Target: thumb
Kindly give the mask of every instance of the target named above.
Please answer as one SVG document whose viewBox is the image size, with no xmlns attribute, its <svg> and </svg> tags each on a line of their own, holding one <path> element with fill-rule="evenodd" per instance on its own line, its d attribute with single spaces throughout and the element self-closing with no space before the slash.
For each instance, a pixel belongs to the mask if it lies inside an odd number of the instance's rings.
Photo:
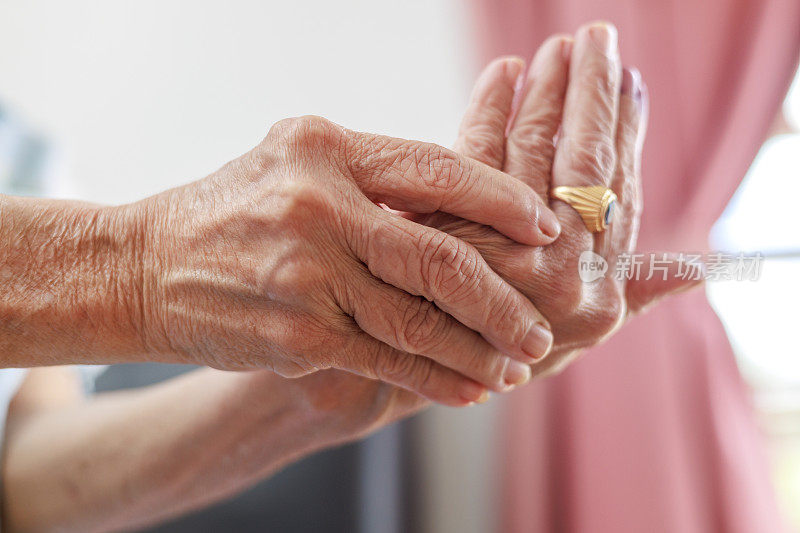
<svg viewBox="0 0 800 533">
<path fill-rule="evenodd" d="M 682 256 L 677 256 L 673 254 L 645 254 L 640 267 L 635 270 L 634 275 L 626 284 L 626 296 L 629 313 L 634 314 L 639 313 L 649 306 L 670 295 L 681 293 L 702 285 L 705 277 L 705 268 L 702 262 L 688 261 Z"/>
</svg>

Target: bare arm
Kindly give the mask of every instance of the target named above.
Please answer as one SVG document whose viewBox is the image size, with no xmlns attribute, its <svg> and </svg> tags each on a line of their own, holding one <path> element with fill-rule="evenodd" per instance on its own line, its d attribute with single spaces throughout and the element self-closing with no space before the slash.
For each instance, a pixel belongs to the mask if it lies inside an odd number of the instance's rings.
<svg viewBox="0 0 800 533">
<path fill-rule="evenodd" d="M 388 404 L 392 413 L 400 414 L 399 403 L 384 401 L 397 393 L 377 394 L 384 386 L 340 373 L 324 372 L 298 380 L 287 380 L 266 372 L 230 373 L 205 369 L 144 389 L 103 394 L 83 400 L 65 368 L 46 368 L 32 371 L 9 409 L 3 468 L 3 515 L 5 531 L 37 531 L 41 530 L 90 531 L 141 527 L 221 499 L 265 477 L 292 460 L 317 449 L 358 436 L 368 417 L 355 418 L 329 400 L 308 395 L 307 388 L 333 390 L 318 380 L 343 377 L 348 394 L 335 394 L 341 400 L 363 405 L 356 408 L 374 421 Z M 368 394 L 352 396 L 360 388 Z M 376 408 L 376 414 L 369 414 L 370 405 Z"/>
<path fill-rule="evenodd" d="M 141 292 L 134 290 L 137 274 L 134 266 L 139 264 L 133 245 L 140 240 L 133 234 L 138 230 L 124 219 L 125 210 L 106 208 L 79 202 L 22 198 L 0 195 L 0 282 L 3 288 L 0 298 L 0 367 L 28 367 L 80 362 L 118 362 L 139 359 L 144 351 L 139 333 L 140 306 L 134 299 Z"/>
</svg>

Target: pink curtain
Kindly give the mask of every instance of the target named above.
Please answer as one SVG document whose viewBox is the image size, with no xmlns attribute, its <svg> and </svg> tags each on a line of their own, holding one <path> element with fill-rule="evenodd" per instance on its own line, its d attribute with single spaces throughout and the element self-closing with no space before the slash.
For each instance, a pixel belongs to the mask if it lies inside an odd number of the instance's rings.
<svg viewBox="0 0 800 533">
<path fill-rule="evenodd" d="M 724 331 L 701 291 L 672 299 L 631 322 L 608 343 L 593 351 L 560 375 L 513 393 L 506 402 L 502 451 L 505 468 L 502 531 L 649 532 L 772 532 L 782 530 L 765 454 L 747 389 L 740 376 Z M 529 57 L 548 34 L 574 31 L 582 23 L 597 19 L 609 20 L 619 28 L 623 63 L 640 68 L 650 91 L 651 113 L 643 167 L 645 209 L 640 240 L 641 250 L 706 251 L 708 234 L 761 145 L 784 97 L 800 56 L 800 0 L 475 0 L 477 29 L 486 58 L 512 53 Z"/>
</svg>

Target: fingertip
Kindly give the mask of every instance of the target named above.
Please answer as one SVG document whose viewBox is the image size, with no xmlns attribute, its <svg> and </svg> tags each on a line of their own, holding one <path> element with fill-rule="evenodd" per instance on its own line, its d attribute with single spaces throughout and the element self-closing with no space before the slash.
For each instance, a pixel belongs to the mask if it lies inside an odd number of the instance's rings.
<svg viewBox="0 0 800 533">
<path fill-rule="evenodd" d="M 486 387 L 472 380 L 464 378 L 458 388 L 458 396 L 461 402 L 457 405 L 465 406 L 475 403 L 485 403 L 489 398 L 489 393 Z"/>
<path fill-rule="evenodd" d="M 548 38 L 537 51 L 531 62 L 531 67 L 528 73 L 528 78 L 533 78 L 549 64 L 560 61 L 568 60 L 571 56 L 574 39 L 570 34 L 557 34 Z"/>
<path fill-rule="evenodd" d="M 564 60 L 568 62 L 570 60 L 574 46 L 575 39 L 571 36 L 566 36 L 562 44 L 562 56 Z"/>
<path fill-rule="evenodd" d="M 542 205 L 539 209 L 537 224 L 539 230 L 549 243 L 557 239 L 561 232 L 561 225 L 556 215 L 548 208 Z"/>
<path fill-rule="evenodd" d="M 532 375 L 530 364 L 527 362 L 520 362 L 512 359 L 508 359 L 503 377 L 503 393 L 525 384 L 531 379 Z"/>
<path fill-rule="evenodd" d="M 520 188 L 520 192 L 515 193 L 517 198 L 524 198 L 524 202 L 514 203 L 514 216 L 510 217 L 508 209 L 499 211 L 498 216 L 504 221 L 504 227 L 493 226 L 497 230 L 521 244 L 532 246 L 541 246 L 549 244 L 559 237 L 562 229 L 559 219 L 537 192 L 528 185 L 521 184 L 524 190 Z M 512 219 L 518 222 L 512 229 L 508 224 Z"/>
<path fill-rule="evenodd" d="M 524 70 L 525 66 L 525 60 L 518 56 L 507 56 L 499 59 L 502 62 L 504 69 L 506 83 L 512 86 L 517 85 L 518 81 Z"/>
<path fill-rule="evenodd" d="M 529 223 L 532 222 L 531 227 L 532 231 L 531 240 L 523 243 L 533 246 L 540 246 L 552 243 L 560 235 L 562 228 L 559 220 L 555 213 L 549 208 L 547 202 L 543 200 L 539 194 L 531 188 L 526 192 L 531 195 L 529 217 Z"/>
<path fill-rule="evenodd" d="M 601 52 L 608 55 L 614 52 L 617 46 L 618 38 L 618 33 L 616 28 L 611 22 L 599 20 L 589 23 L 581 27 L 578 31 L 579 38 L 583 36 L 588 37 L 588 40 L 594 44 Z"/>
<path fill-rule="evenodd" d="M 500 83 L 504 86 L 513 88 L 517 85 L 520 78 L 523 75 L 526 64 L 524 59 L 518 56 L 501 56 L 491 61 L 483 70 L 476 85 L 481 86 L 492 86 Z"/>
<path fill-rule="evenodd" d="M 642 95 L 641 88 L 641 73 L 634 67 L 627 66 L 623 68 L 622 81 L 620 87 L 621 94 L 626 95 L 632 98 L 636 101 L 641 100 Z"/>
<path fill-rule="evenodd" d="M 434 388 L 425 387 L 419 391 L 407 384 L 395 383 L 394 384 L 427 400 L 435 403 L 451 407 L 466 407 L 478 403 L 483 403 L 488 399 L 489 393 L 488 388 L 481 384 L 454 372 L 448 371 L 449 376 L 438 387 Z"/>
</svg>

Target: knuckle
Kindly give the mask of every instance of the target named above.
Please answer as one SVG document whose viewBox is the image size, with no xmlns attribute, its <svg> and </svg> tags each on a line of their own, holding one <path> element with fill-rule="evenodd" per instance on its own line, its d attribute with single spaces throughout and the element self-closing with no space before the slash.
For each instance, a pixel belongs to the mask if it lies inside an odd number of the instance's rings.
<svg viewBox="0 0 800 533">
<path fill-rule="evenodd" d="M 480 282 L 481 272 L 478 262 L 477 252 L 469 245 L 461 240 L 441 232 L 433 232 L 422 245 L 421 276 L 429 294 L 435 294 L 445 300 L 459 300 L 475 289 Z"/>
<path fill-rule="evenodd" d="M 426 185 L 434 189 L 441 189 L 448 190 L 463 182 L 464 173 L 468 170 L 464 168 L 462 159 L 454 152 L 438 145 L 427 143 L 415 143 L 406 150 L 405 157 L 413 167 L 414 171 L 420 176 Z"/>
<path fill-rule="evenodd" d="M 486 376 L 486 380 L 484 384 L 491 386 L 498 390 L 505 389 L 505 372 L 509 359 L 498 352 L 495 352 L 487 358 L 486 354 L 478 354 L 473 359 L 473 365 L 477 368 L 481 370 L 482 375 Z"/>
<path fill-rule="evenodd" d="M 603 299 L 604 303 L 602 307 L 602 312 L 599 321 L 599 326 L 603 337 L 608 336 L 616 330 L 622 322 L 627 311 L 625 298 L 620 293 L 615 284 L 612 289 L 609 289 L 610 295 Z"/>
<path fill-rule="evenodd" d="M 585 176 L 595 182 L 609 182 L 616 162 L 616 152 L 612 142 L 604 134 L 584 135 L 580 140 L 569 144 L 569 165 L 572 171 L 580 175 Z"/>
<path fill-rule="evenodd" d="M 407 383 L 413 373 L 414 365 L 414 357 L 400 354 L 394 354 L 393 356 L 382 359 L 376 366 L 376 376 L 380 379 L 392 383 Z"/>
<path fill-rule="evenodd" d="M 273 125 L 267 137 L 279 142 L 291 153 L 319 151 L 336 145 L 341 131 L 331 122 L 321 117 L 313 116 L 304 116 L 284 119 Z"/>
<path fill-rule="evenodd" d="M 415 363 L 412 364 L 413 368 L 412 373 L 412 381 L 414 384 L 416 389 L 422 391 L 433 389 L 432 384 L 434 380 L 434 364 L 432 361 L 419 357 L 415 357 Z"/>
<path fill-rule="evenodd" d="M 502 141 L 498 141 L 498 136 L 494 130 L 494 126 L 486 125 L 482 125 L 473 127 L 462 135 L 459 145 L 459 151 L 479 161 L 491 166 L 496 167 L 501 165 L 504 157 L 504 149 Z"/>
<path fill-rule="evenodd" d="M 634 122 L 630 120 L 620 120 L 617 127 L 619 131 L 618 134 L 624 144 L 632 147 L 636 145 L 639 127 L 638 126 L 638 122 Z"/>
<path fill-rule="evenodd" d="M 377 135 L 372 135 L 356 132 L 346 131 L 343 136 L 345 151 L 342 155 L 349 170 L 353 175 L 368 176 L 370 180 L 380 183 L 392 179 L 392 173 L 388 169 L 393 168 L 403 175 L 407 169 L 402 167 L 403 160 L 402 153 L 402 144 L 393 138 Z"/>
<path fill-rule="evenodd" d="M 544 134 L 541 125 L 535 122 L 524 122 L 514 127 L 509 136 L 509 142 L 517 147 L 522 151 L 532 156 L 538 156 L 549 162 L 555 150 L 553 139 Z"/>
<path fill-rule="evenodd" d="M 513 345 L 521 345 L 528 331 L 528 322 L 525 311 L 519 301 L 509 289 L 505 293 L 500 296 L 496 297 L 494 302 L 487 306 L 487 320 L 493 332 L 500 337 Z"/>
<path fill-rule="evenodd" d="M 398 346 L 404 351 L 415 353 L 424 353 L 434 349 L 443 341 L 442 337 L 447 325 L 447 315 L 438 311 L 431 303 L 425 300 L 419 299 L 404 309 L 399 322 L 400 326 L 396 334 Z"/>
<path fill-rule="evenodd" d="M 430 361 L 418 356 L 403 354 L 397 354 L 393 357 L 385 358 L 381 364 L 377 367 L 377 375 L 381 380 L 393 383 L 399 383 L 410 384 L 415 390 L 421 390 L 431 379 L 433 367 Z"/>
<path fill-rule="evenodd" d="M 545 174 L 534 176 L 538 178 L 544 177 L 549 180 L 549 173 L 551 172 L 555 151 L 553 140 L 542 134 L 539 128 L 522 125 L 521 131 L 514 131 L 510 136 L 510 143 L 517 149 L 508 157 L 513 157 L 520 166 L 528 171 L 539 172 Z M 530 178 L 529 174 L 521 177 Z"/>
<path fill-rule="evenodd" d="M 262 343 L 266 340 L 274 346 L 280 346 L 287 347 L 283 353 L 289 357 L 295 367 L 293 371 L 301 372 L 305 370 L 311 371 L 327 367 L 329 362 L 327 355 L 330 351 L 336 352 L 341 341 L 328 322 L 306 314 L 295 314 L 291 320 L 287 320 L 285 327 L 275 331 L 265 331 L 257 337 Z M 265 330 L 265 326 L 261 324 L 254 324 L 254 329 Z"/>
<path fill-rule="evenodd" d="M 297 118 L 286 118 L 278 121 L 273 124 L 270 128 L 267 134 L 266 139 L 275 140 L 281 139 L 288 134 Z"/>
<path fill-rule="evenodd" d="M 586 345 L 591 346 L 599 343 L 615 331 L 623 321 L 626 310 L 626 306 L 624 301 L 617 293 L 610 297 L 601 296 L 597 304 L 587 308 L 577 313 L 580 323 L 580 328 L 584 333 Z"/>
<path fill-rule="evenodd" d="M 607 116 L 613 116 L 615 93 L 618 91 L 615 73 L 616 72 L 617 58 L 613 55 L 606 55 L 601 59 L 590 64 L 588 68 L 580 69 L 576 81 L 583 87 L 587 94 L 591 94 L 594 105 L 610 111 Z"/>
</svg>

